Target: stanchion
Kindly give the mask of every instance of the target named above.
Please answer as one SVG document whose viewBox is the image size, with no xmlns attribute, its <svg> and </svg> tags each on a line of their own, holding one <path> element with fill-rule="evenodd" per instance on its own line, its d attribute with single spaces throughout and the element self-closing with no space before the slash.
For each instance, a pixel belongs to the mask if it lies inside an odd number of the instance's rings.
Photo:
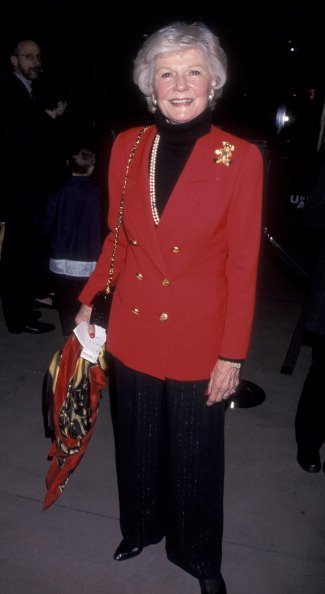
<svg viewBox="0 0 325 594">
<path fill-rule="evenodd" d="M 248 408 L 257 406 L 263 403 L 266 397 L 264 390 L 259 386 L 245 379 L 241 379 L 239 384 L 235 392 L 232 396 L 228 398 L 227 403 L 227 408 Z"/>
</svg>

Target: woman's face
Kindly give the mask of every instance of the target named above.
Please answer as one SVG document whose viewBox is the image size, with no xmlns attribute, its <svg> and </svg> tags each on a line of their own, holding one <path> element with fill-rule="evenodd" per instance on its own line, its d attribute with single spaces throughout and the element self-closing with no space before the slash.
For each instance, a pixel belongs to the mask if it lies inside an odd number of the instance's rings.
<svg viewBox="0 0 325 594">
<path fill-rule="evenodd" d="M 154 66 L 154 94 L 160 110 L 171 122 L 178 123 L 188 122 L 202 113 L 205 109 L 208 103 L 208 96 L 211 90 L 213 80 L 208 70 L 208 65 L 207 58 L 203 51 L 197 48 L 193 48 L 174 53 L 156 56 Z"/>
</svg>

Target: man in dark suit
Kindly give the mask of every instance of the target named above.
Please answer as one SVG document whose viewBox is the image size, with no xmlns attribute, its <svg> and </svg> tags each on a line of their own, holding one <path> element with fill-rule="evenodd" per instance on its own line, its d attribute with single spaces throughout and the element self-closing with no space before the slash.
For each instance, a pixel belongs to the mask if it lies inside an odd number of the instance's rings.
<svg viewBox="0 0 325 594">
<path fill-rule="evenodd" d="M 38 321 L 33 306 L 37 281 L 40 245 L 39 241 L 42 225 L 41 194 L 39 180 L 39 172 L 42 147 L 39 138 L 39 111 L 33 97 L 33 84 L 40 76 L 42 69 L 39 45 L 31 40 L 23 40 L 18 43 L 10 58 L 13 71 L 3 84 L 0 95 L 0 172 L 2 183 L 3 218 L 5 222 L 5 233 L 2 251 L 1 270 L 1 294 L 3 311 L 7 327 L 10 333 L 27 332 L 37 334 L 54 330 L 54 325 Z"/>
</svg>

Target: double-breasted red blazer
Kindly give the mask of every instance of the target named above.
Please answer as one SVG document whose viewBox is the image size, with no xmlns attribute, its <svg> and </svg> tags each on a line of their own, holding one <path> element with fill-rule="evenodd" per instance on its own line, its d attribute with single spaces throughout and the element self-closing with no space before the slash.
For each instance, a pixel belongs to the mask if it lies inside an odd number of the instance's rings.
<svg viewBox="0 0 325 594">
<path fill-rule="evenodd" d="M 107 342 L 107 350 L 129 367 L 162 379 L 166 377 L 179 380 L 197 380 L 209 377 L 219 355 L 233 359 L 244 359 L 247 354 L 253 317 L 260 236 L 263 165 L 260 151 L 255 145 L 212 126 L 211 132 L 198 139 L 171 195 L 157 227 L 155 227 L 151 211 L 149 189 L 149 159 L 151 147 L 157 131 L 152 125 L 143 135 L 131 164 L 125 194 L 123 225 L 120 232 L 115 269 L 115 289 L 110 317 Z M 139 129 L 133 128 L 119 134 L 113 145 L 109 169 L 109 229 L 115 229 L 128 157 Z M 106 286 L 114 236 L 114 232 L 107 237 L 97 266 L 80 296 L 81 303 L 90 305 L 94 294 Z M 232 164 L 216 163 L 216 149 L 221 149 L 225 140 L 233 145 Z"/>
</svg>

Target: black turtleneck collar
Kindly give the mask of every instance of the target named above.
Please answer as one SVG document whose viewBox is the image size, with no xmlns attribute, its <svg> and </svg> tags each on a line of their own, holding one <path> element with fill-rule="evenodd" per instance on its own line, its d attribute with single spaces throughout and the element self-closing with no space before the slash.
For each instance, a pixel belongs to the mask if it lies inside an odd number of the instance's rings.
<svg viewBox="0 0 325 594">
<path fill-rule="evenodd" d="M 211 129 L 211 118 L 212 116 L 210 108 L 206 108 L 206 110 L 198 116 L 188 122 L 177 124 L 170 123 L 158 109 L 155 113 L 155 119 L 160 139 L 157 155 L 156 166 L 156 204 L 159 215 L 161 216 L 173 189 L 190 155 L 197 140 L 201 137 L 209 133 Z"/>
<path fill-rule="evenodd" d="M 190 121 L 182 123 L 171 123 L 162 113 L 159 109 L 156 110 L 155 115 L 155 122 L 162 141 L 164 143 L 179 145 L 184 145 L 195 142 L 200 137 L 210 132 L 212 115 L 211 109 L 208 106 L 202 113 Z"/>
</svg>

